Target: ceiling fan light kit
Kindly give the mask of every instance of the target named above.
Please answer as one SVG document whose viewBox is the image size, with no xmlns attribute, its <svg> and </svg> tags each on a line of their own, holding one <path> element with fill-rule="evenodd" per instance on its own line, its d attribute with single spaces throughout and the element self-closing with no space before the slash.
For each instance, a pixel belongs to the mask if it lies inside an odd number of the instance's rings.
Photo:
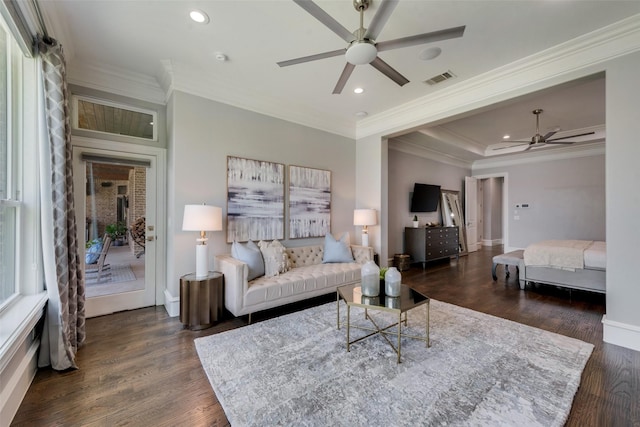
<svg viewBox="0 0 640 427">
<path fill-rule="evenodd" d="M 404 85 L 410 81 L 378 56 L 378 52 L 407 47 L 455 38 L 462 37 L 466 26 L 462 26 L 377 43 L 376 40 L 400 0 L 380 0 L 378 8 L 368 28 L 364 28 L 364 13 L 370 6 L 372 0 L 353 0 L 353 6 L 360 16 L 360 26 L 355 31 L 351 32 L 322 9 L 310 0 L 292 0 L 299 6 L 348 43 L 347 48 L 279 62 L 277 64 L 282 67 L 318 60 L 345 54 L 346 64 L 333 91 L 334 94 L 340 94 L 356 65 L 365 65 L 369 64 L 400 86 Z M 424 50 L 425 59 L 433 59 L 441 53 L 441 49 Z"/>
<path fill-rule="evenodd" d="M 354 41 L 351 45 L 347 50 L 345 56 L 347 62 L 354 65 L 365 65 L 371 63 L 377 56 L 377 50 L 375 46 L 367 41 Z"/>
</svg>

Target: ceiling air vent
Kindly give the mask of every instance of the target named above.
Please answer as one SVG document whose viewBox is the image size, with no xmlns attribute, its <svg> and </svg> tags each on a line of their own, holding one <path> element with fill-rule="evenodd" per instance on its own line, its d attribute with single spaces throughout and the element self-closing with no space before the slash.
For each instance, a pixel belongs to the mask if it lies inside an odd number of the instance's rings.
<svg viewBox="0 0 640 427">
<path fill-rule="evenodd" d="M 435 76 L 423 82 L 430 85 L 434 85 L 455 77 L 455 76 L 450 70 Z"/>
</svg>

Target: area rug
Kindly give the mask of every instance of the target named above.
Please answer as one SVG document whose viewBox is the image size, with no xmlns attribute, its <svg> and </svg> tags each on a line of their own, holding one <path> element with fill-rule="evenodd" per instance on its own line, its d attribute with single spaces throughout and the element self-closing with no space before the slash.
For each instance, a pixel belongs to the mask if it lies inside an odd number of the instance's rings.
<svg viewBox="0 0 640 427">
<path fill-rule="evenodd" d="M 137 280 L 129 264 L 116 264 L 114 265 L 110 265 L 109 268 L 101 273 L 99 281 L 97 271 L 87 270 L 85 274 L 85 281 L 86 285 L 106 284 L 110 284 L 130 281 Z"/>
<path fill-rule="evenodd" d="M 351 346 L 351 352 L 346 352 L 345 329 L 336 329 L 336 303 L 330 303 L 255 324 L 194 340 L 203 368 L 232 426 L 304 425 L 309 426 L 436 426 L 562 426 L 566 420 L 585 365 L 593 349 L 592 344 L 441 302 L 432 300 L 430 312 L 431 328 L 431 347 L 427 349 L 423 340 L 402 339 L 402 363 L 397 364 L 395 353 L 381 336 L 373 336 Z M 424 334 L 425 305 L 409 311 L 407 334 Z M 352 322 L 366 322 L 362 311 L 354 308 L 351 313 Z M 389 314 L 374 312 L 379 325 L 384 319 Z M 341 320 L 346 321 L 346 308 L 341 301 Z M 357 337 L 352 328 L 352 339 Z"/>
</svg>

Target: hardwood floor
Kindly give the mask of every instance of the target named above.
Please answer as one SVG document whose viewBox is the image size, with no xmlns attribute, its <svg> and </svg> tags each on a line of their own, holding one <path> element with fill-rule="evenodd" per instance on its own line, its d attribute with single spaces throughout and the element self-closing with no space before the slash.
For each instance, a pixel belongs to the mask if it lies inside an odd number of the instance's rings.
<svg viewBox="0 0 640 427">
<path fill-rule="evenodd" d="M 230 318 L 207 330 L 195 332 L 184 329 L 178 318 L 169 318 L 163 307 L 151 307 L 87 320 L 87 341 L 78 354 L 79 370 L 58 373 L 47 368 L 39 371 L 12 424 L 18 426 L 112 426 L 117 425 L 152 426 L 225 426 L 228 422 L 210 386 L 196 354 L 193 339 L 246 325 L 246 318 Z M 605 311 L 605 296 L 591 293 L 563 290 L 546 286 L 528 286 L 526 291 L 520 291 L 514 271 L 507 280 L 500 266 L 497 283 L 491 280 L 491 256 L 501 253 L 501 247 L 487 248 L 454 261 L 430 263 L 424 271 L 417 266 L 403 273 L 403 280 L 433 298 L 593 343 L 595 349 L 585 368 L 567 426 L 640 426 L 640 353 L 602 342 L 602 316 Z M 335 301 L 332 294 L 286 307 L 254 314 L 253 322 L 259 321 L 328 301 Z"/>
</svg>

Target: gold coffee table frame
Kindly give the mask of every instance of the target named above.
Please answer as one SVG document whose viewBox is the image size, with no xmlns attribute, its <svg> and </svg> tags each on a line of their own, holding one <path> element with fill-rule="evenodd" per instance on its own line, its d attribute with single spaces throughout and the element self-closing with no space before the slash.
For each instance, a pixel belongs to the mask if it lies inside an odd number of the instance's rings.
<svg viewBox="0 0 640 427">
<path fill-rule="evenodd" d="M 429 324 L 430 299 L 406 285 L 401 285 L 401 296 L 393 298 L 381 294 L 377 297 L 366 297 L 361 294 L 361 288 L 359 284 L 337 287 L 337 329 L 346 324 L 346 343 L 348 353 L 351 345 L 374 335 L 381 335 L 397 354 L 397 363 L 401 363 L 401 337 L 425 341 L 426 347 L 430 347 Z M 402 323 L 407 327 L 407 310 L 426 304 L 425 336 L 406 335 L 402 333 Z M 381 328 L 369 314 L 369 310 L 391 312 L 397 315 L 397 322 Z M 365 318 L 372 322 L 373 328 L 351 324 L 350 310 L 352 306 L 365 309 Z M 364 336 L 351 341 L 350 336 L 351 327 L 372 332 Z M 340 324 L 340 301 L 341 297 L 345 302 L 347 306 L 347 320 L 345 324 Z M 398 345 L 394 345 L 387 335 L 395 336 Z M 394 326 L 398 326 L 396 331 L 387 331 Z"/>
</svg>

